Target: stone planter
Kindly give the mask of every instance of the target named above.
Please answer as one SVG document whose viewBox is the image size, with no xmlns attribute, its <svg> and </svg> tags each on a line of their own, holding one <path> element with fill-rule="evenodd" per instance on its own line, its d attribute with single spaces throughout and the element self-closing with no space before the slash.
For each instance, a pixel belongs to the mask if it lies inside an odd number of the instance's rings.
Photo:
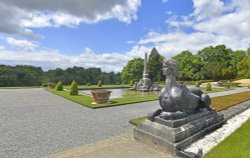
<svg viewBox="0 0 250 158">
<path fill-rule="evenodd" d="M 109 99 L 111 92 L 111 91 L 103 89 L 101 90 L 93 90 L 91 91 L 92 95 L 92 97 L 95 103 L 100 104 L 107 103 Z"/>
<path fill-rule="evenodd" d="M 55 83 L 48 83 L 48 85 L 47 83 L 48 87 L 54 89 L 56 85 Z"/>
</svg>

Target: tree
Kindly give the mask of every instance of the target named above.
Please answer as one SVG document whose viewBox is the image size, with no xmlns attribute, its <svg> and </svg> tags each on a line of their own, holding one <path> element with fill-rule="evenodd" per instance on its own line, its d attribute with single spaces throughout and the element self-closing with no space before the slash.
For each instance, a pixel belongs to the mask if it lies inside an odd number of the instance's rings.
<svg viewBox="0 0 250 158">
<path fill-rule="evenodd" d="M 202 59 L 205 63 L 215 62 L 219 62 L 225 67 L 231 66 L 230 65 L 230 63 L 233 52 L 232 50 L 225 47 L 225 45 L 218 45 L 214 47 L 210 46 L 205 48 L 198 52 L 200 55 Z"/>
<path fill-rule="evenodd" d="M 237 68 L 238 72 L 237 77 L 240 78 L 250 78 L 250 54 L 249 52 L 247 56 L 246 56 L 238 63 Z"/>
<path fill-rule="evenodd" d="M 149 56 L 148 65 L 147 63 L 149 78 L 153 81 L 161 81 L 159 80 L 163 79 L 162 66 L 162 62 L 164 59 L 164 57 L 160 55 L 155 47 L 151 50 L 151 52 Z"/>
<path fill-rule="evenodd" d="M 173 57 L 172 59 L 176 60 L 178 62 L 179 68 L 178 74 L 177 78 L 180 80 L 184 81 L 188 80 L 192 80 L 193 73 L 192 70 L 192 60 L 193 56 L 191 52 L 187 51 L 184 51 L 179 54 Z"/>
<path fill-rule="evenodd" d="M 204 63 L 204 65 L 202 69 L 202 73 L 206 79 L 213 79 L 218 80 L 223 79 L 223 75 L 221 74 L 223 69 L 225 70 L 232 65 L 231 61 L 233 52 L 231 49 L 227 48 L 223 45 L 218 45 L 214 47 L 210 46 L 203 49 L 198 52 L 198 55 L 200 55 L 201 59 Z"/>
<path fill-rule="evenodd" d="M 121 73 L 121 77 L 122 81 L 124 84 L 128 84 L 131 80 L 137 81 L 142 78 L 143 68 L 144 64 L 143 63 L 144 60 L 140 58 L 136 58 L 131 60 L 130 59 L 127 64 L 123 69 Z"/>
<path fill-rule="evenodd" d="M 223 66 L 223 63 L 217 62 L 208 62 L 210 63 L 205 63 L 201 71 L 202 74 L 204 75 L 205 79 L 216 80 L 217 80 L 221 79 L 221 74 Z"/>
<path fill-rule="evenodd" d="M 231 60 L 230 62 L 232 66 L 233 72 L 233 78 L 236 78 L 238 73 L 238 71 L 237 66 L 242 59 L 246 56 L 246 51 L 240 50 L 236 50 L 238 51 L 234 51 L 231 56 Z"/>
</svg>

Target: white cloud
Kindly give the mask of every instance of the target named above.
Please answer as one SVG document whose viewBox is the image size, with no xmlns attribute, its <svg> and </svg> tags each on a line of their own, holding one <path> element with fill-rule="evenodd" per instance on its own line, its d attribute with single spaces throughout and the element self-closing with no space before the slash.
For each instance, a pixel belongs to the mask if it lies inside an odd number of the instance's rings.
<svg viewBox="0 0 250 158">
<path fill-rule="evenodd" d="M 184 50 L 189 50 L 194 53 L 203 48 L 211 45 L 215 45 L 224 44 L 228 47 L 234 50 L 238 50 L 241 49 L 246 50 L 250 41 L 250 36 L 249 32 L 250 24 L 250 0 L 232 0 L 225 3 L 219 0 L 193 0 L 194 7 L 194 11 L 188 15 L 182 16 L 173 15 L 168 19 L 166 21 L 169 29 L 167 33 L 150 32 L 141 39 L 138 43 L 140 45 L 146 45 L 150 44 L 156 46 L 162 54 L 168 57 L 174 56 Z"/>
<path fill-rule="evenodd" d="M 223 13 L 225 9 L 224 4 L 222 1 L 218 0 L 193 0 L 194 8 L 195 8 L 193 14 L 191 15 L 195 16 L 197 20 L 203 20 L 209 18 L 213 18 L 219 16 Z"/>
<path fill-rule="evenodd" d="M 27 51 L 33 51 L 37 45 L 33 43 L 26 40 L 17 40 L 13 38 L 9 37 L 7 39 L 6 37 L 6 42 L 10 45 L 16 46 L 21 48 Z"/>
<path fill-rule="evenodd" d="M 1 64 L 12 65 L 30 65 L 42 67 L 45 71 L 46 70 L 57 68 L 62 68 L 64 69 L 70 67 L 76 66 L 80 66 L 85 68 L 94 67 L 98 67 L 105 71 L 109 72 L 112 71 L 116 72 L 120 72 L 121 70 L 126 64 L 131 59 L 139 57 L 143 58 L 145 52 L 150 52 L 149 48 L 136 46 L 129 52 L 123 54 L 119 53 L 99 54 L 95 52 L 88 48 L 85 49 L 84 52 L 79 55 L 71 56 L 73 55 L 64 55 L 56 50 L 44 50 L 40 51 L 36 50 L 22 50 L 12 51 L 5 49 L 1 50 L 0 53 Z"/>
<path fill-rule="evenodd" d="M 10 0 L 6 1 L 4 0 L 0 0 L 0 17 L 1 21 L 0 26 L 0 33 L 15 34 L 31 37 L 37 37 L 27 28 L 44 27 L 57 27 L 63 25 L 67 26 L 72 27 L 78 26 L 81 22 L 90 23 L 96 23 L 103 20 L 113 19 L 117 19 L 122 22 L 129 23 L 133 20 L 138 19 L 136 14 L 138 9 L 141 4 L 141 0 L 104 0 L 106 1 L 98 0 L 91 0 L 86 1 L 78 0 L 73 1 L 69 0 L 53 0 L 53 5 L 52 2 L 47 0 L 39 1 L 30 1 Z"/>
<path fill-rule="evenodd" d="M 5 46 L 1 46 L 0 44 L 0 50 L 5 48 Z"/>
</svg>

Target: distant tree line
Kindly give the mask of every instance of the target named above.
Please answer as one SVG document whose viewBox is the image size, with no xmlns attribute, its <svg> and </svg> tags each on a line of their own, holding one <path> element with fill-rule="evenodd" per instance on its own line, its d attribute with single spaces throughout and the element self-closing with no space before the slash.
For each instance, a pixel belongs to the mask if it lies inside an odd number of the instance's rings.
<svg viewBox="0 0 250 158">
<path fill-rule="evenodd" d="M 68 85 L 74 80 L 79 84 L 83 85 L 88 84 L 96 84 L 100 80 L 105 84 L 117 84 L 121 83 L 120 74 L 120 73 L 109 72 L 109 73 L 104 72 L 99 68 L 88 68 L 86 69 L 82 67 L 78 67 L 68 68 L 65 70 L 58 68 L 54 70 L 50 70 L 46 72 L 44 71 L 39 67 L 30 66 L 24 65 L 11 66 L 5 65 L 0 65 L 0 86 L 37 86 L 51 82 L 57 83 L 58 81 L 62 81 L 64 85 Z"/>
<path fill-rule="evenodd" d="M 32 86 L 45 84 L 49 82 L 57 83 L 58 81 L 62 81 L 64 85 L 69 85 L 74 79 L 79 85 L 92 84 L 96 85 L 99 80 L 101 80 L 103 84 L 117 84 L 122 82 L 126 84 L 137 81 L 142 78 L 144 60 L 141 58 L 136 58 L 129 61 L 119 74 L 112 72 L 108 73 L 104 72 L 99 68 L 90 68 L 76 67 L 68 68 L 65 70 L 59 68 L 45 72 L 39 67 L 23 65 L 12 66 L 4 65 L 0 65 L 0 86 Z M 242 50 L 238 50 L 234 51 L 224 45 L 218 45 L 214 47 L 212 46 L 206 47 L 194 54 L 187 50 L 171 58 L 178 61 L 179 65 L 179 71 L 177 79 L 182 81 L 207 80 L 226 80 L 235 79 L 250 78 L 250 48 L 246 51 Z M 158 53 L 157 49 L 153 48 L 147 61 L 149 77 L 154 81 L 163 81 L 164 77 L 162 74 L 162 67 L 161 63 L 164 59 L 164 57 Z"/>
<path fill-rule="evenodd" d="M 226 80 L 235 79 L 250 78 L 250 48 L 246 51 L 242 50 L 238 50 L 234 51 L 224 45 L 218 45 L 214 47 L 210 46 L 205 48 L 199 51 L 194 55 L 188 50 L 182 52 L 173 57 L 174 60 L 178 61 L 179 65 L 179 70 L 178 74 L 177 79 L 181 81 L 208 80 Z M 137 81 L 142 78 L 143 68 L 143 64 L 144 60 L 140 58 L 136 58 L 129 61 L 122 71 L 121 76 L 123 83 L 128 83 L 132 81 Z M 157 81 L 164 80 L 164 76 L 162 74 L 161 66 L 161 62 L 165 58 L 159 54 L 155 47 L 153 48 L 149 56 L 148 65 L 148 72 L 150 77 L 153 81 Z"/>
</svg>

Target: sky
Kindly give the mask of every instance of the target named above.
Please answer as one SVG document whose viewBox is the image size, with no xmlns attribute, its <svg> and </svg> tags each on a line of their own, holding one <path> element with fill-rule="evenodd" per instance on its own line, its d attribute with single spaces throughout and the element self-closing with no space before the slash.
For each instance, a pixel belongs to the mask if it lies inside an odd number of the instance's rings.
<svg viewBox="0 0 250 158">
<path fill-rule="evenodd" d="M 149 53 L 153 47 L 156 47 L 160 54 L 166 58 L 170 58 L 175 55 L 185 50 L 190 50 L 193 54 L 205 47 L 223 44 L 234 50 L 246 50 L 250 42 L 250 0 L 143 0 L 34 0 L 0 0 L 0 64 L 11 65 L 29 65 L 42 67 L 45 71 L 51 69 L 60 68 L 64 69 L 75 66 L 80 66 L 85 68 L 94 67 L 98 67 L 107 72 L 113 71 L 117 72 L 121 71 L 128 61 L 134 58 L 139 57 L 143 58 L 145 52 Z"/>
</svg>

